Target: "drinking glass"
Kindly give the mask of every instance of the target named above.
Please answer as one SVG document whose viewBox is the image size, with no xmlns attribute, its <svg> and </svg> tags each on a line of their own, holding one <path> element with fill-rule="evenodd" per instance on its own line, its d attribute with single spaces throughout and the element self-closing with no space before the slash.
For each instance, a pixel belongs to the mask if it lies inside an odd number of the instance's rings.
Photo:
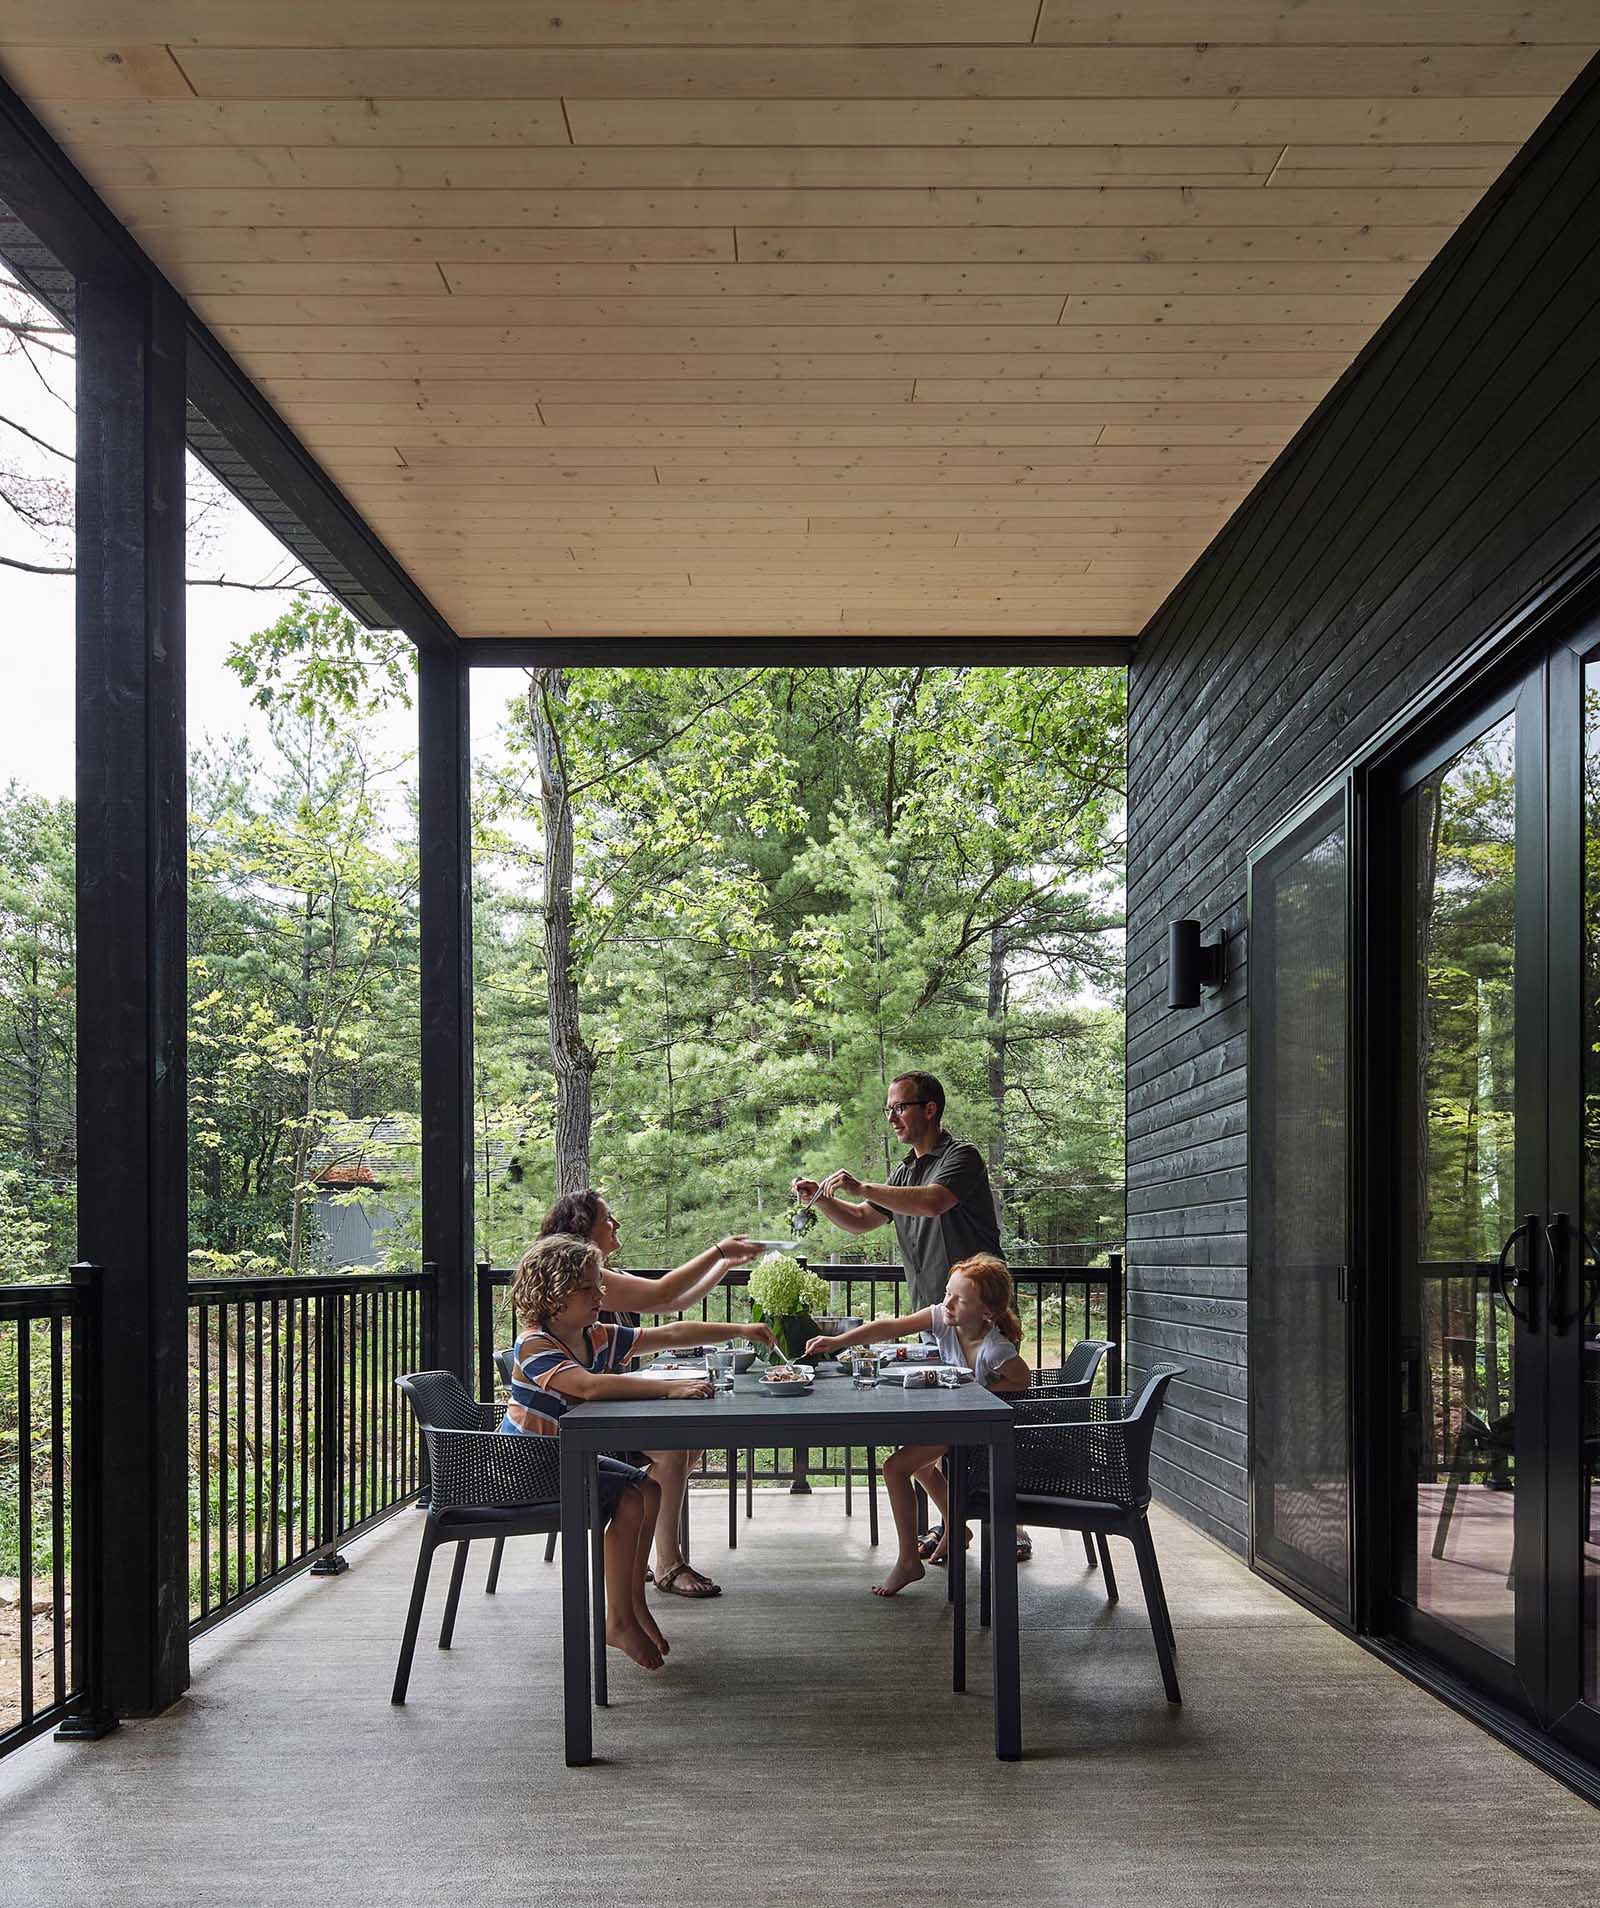
<svg viewBox="0 0 1600 1908">
<path fill-rule="evenodd" d="M 731 1396 L 734 1390 L 735 1365 L 734 1354 L 728 1351 L 709 1351 L 705 1359 L 716 1396 Z"/>
<path fill-rule="evenodd" d="M 852 1381 L 855 1388 L 869 1389 L 878 1387 L 879 1375 L 877 1356 L 869 1349 L 855 1349 L 852 1358 Z"/>
</svg>

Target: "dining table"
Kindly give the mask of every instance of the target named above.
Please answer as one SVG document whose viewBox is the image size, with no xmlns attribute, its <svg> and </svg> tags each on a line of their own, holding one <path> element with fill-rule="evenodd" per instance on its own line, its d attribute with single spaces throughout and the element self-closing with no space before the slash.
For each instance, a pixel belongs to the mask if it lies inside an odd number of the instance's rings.
<svg viewBox="0 0 1600 1908">
<path fill-rule="evenodd" d="M 809 1392 L 776 1396 L 757 1370 L 737 1376 L 732 1392 L 702 1399 L 595 1400 L 572 1406 L 563 1414 L 558 1442 L 561 1492 L 563 1677 L 565 1760 L 570 1767 L 593 1761 L 593 1709 L 607 1703 L 607 1672 L 600 1548 L 604 1535 L 597 1512 L 597 1455 L 632 1450 L 853 1446 L 944 1445 L 952 1448 L 950 1530 L 961 1529 L 967 1470 L 960 1447 L 987 1449 L 992 1530 L 993 1723 L 996 1758 L 1012 1762 L 1022 1756 L 1015 1522 L 1014 1417 L 1009 1403 L 978 1385 L 908 1387 L 886 1381 L 873 1388 L 857 1388 L 849 1378 L 818 1378 Z M 953 1547 L 946 1594 L 953 1605 L 952 1689 L 965 1690 L 967 1561 L 964 1548 Z M 590 1608 L 591 1565 L 597 1594 Z"/>
</svg>

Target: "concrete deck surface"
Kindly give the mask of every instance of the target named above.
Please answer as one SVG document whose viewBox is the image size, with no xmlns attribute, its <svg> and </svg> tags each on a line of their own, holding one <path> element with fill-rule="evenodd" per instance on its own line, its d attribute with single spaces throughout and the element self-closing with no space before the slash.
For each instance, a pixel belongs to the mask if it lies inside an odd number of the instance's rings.
<svg viewBox="0 0 1600 1908">
<path fill-rule="evenodd" d="M 1175 1517 L 1158 1510 L 1154 1524 L 1178 1637 L 1184 1707 L 1165 1704 L 1131 1554 L 1113 1545 L 1124 1600 L 1110 1610 L 1076 1540 L 1041 1532 L 1022 1577 L 1025 1762 L 993 1760 L 988 1644 L 973 1630 L 967 1695 L 951 1695 L 942 1577 L 887 1603 L 866 1594 L 888 1551 L 869 1552 L 862 1505 L 847 1523 L 838 1491 L 806 1498 L 763 1492 L 733 1554 L 726 1552 L 719 1497 L 697 1515 L 697 1559 L 726 1583 L 716 1602 L 656 1601 L 674 1656 L 655 1679 L 613 1656 L 612 1708 L 596 1717 L 597 1766 L 564 1768 L 559 1699 L 558 1568 L 543 1564 L 541 1539 L 511 1544 L 498 1597 L 482 1596 L 487 1546 L 473 1556 L 452 1652 L 433 1648 L 448 1566 L 439 1558 L 406 1709 L 387 1701 L 418 1535 L 411 1512 L 353 1546 L 346 1576 L 294 1582 L 196 1644 L 192 1692 L 170 1712 L 91 1746 L 34 1743 L 0 1767 L 0 1902 L 20 1908 L 59 1903 L 542 1903 L 568 1908 L 745 1908 L 770 1902 L 909 1908 L 959 1902 L 1211 1905 L 1544 1905 L 1600 1902 L 1600 1814 L 1273 1590 Z"/>
</svg>

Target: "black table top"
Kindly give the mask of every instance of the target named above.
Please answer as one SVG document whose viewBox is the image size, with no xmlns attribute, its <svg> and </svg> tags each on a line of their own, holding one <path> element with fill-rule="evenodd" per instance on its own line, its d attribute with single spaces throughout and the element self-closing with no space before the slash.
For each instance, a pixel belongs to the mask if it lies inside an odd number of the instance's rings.
<svg viewBox="0 0 1600 1908">
<path fill-rule="evenodd" d="M 952 1390 L 938 1387 L 908 1389 L 886 1382 L 873 1389 L 856 1389 L 848 1378 L 818 1379 L 808 1394 L 773 1397 L 754 1373 L 737 1377 L 733 1396 L 707 1399 L 597 1400 L 570 1407 L 560 1420 L 563 1439 L 576 1432 L 583 1445 L 601 1449 L 720 1448 L 731 1445 L 819 1446 L 848 1439 L 863 1444 L 990 1442 L 1002 1425 L 1009 1434 L 1014 1418 L 1008 1402 L 973 1382 Z"/>
</svg>

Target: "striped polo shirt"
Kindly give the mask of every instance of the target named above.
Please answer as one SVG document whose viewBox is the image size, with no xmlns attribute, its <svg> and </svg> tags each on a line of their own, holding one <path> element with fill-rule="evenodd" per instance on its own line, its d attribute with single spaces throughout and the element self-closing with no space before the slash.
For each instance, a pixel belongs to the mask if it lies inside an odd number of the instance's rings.
<svg viewBox="0 0 1600 1908">
<path fill-rule="evenodd" d="M 500 1430 L 538 1435 L 559 1435 L 560 1418 L 574 1402 L 550 1387 L 550 1380 L 560 1370 L 584 1368 L 598 1373 L 623 1371 L 638 1333 L 634 1327 L 617 1324 L 595 1324 L 585 1334 L 587 1361 L 579 1361 L 549 1332 L 535 1331 L 524 1334 L 516 1343 L 509 1400 Z"/>
</svg>

